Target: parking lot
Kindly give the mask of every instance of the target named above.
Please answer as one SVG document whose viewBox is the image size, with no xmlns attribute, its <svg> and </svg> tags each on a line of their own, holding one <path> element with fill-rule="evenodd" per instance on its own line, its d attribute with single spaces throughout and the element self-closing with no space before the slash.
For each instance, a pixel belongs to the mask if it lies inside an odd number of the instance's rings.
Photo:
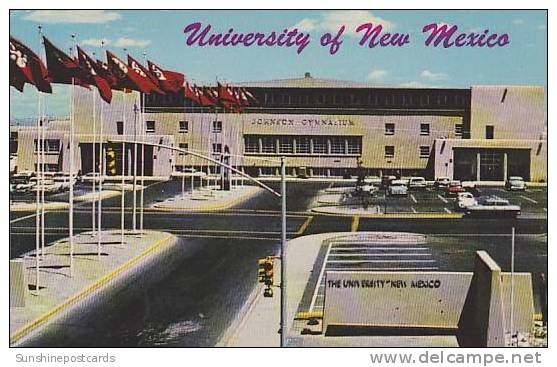
<svg viewBox="0 0 557 367">
<path fill-rule="evenodd" d="M 377 195 L 369 200 L 369 205 L 380 205 L 385 213 L 451 213 L 456 211 L 454 206 L 455 196 L 448 196 L 441 190 L 437 190 L 432 187 L 420 190 L 410 190 L 407 196 L 386 196 L 384 190 L 380 190 Z M 530 188 L 523 191 L 508 191 L 503 188 L 493 187 L 481 187 L 477 189 L 477 195 L 482 196 L 496 196 L 500 198 L 508 200 L 511 204 L 520 206 L 522 210 L 522 216 L 547 214 L 547 188 L 543 187 L 537 188 Z"/>
</svg>

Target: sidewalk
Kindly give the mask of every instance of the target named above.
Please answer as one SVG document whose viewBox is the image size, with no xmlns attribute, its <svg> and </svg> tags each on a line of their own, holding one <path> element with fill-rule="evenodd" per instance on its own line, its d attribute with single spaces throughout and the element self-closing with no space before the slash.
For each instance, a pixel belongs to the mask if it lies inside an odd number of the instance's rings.
<svg viewBox="0 0 557 367">
<path fill-rule="evenodd" d="M 233 188 L 229 191 L 214 190 L 206 187 L 172 197 L 162 202 L 155 203 L 151 206 L 162 211 L 215 211 L 227 209 L 233 206 L 239 205 L 248 200 L 265 191 L 257 186 L 241 186 Z"/>
</svg>

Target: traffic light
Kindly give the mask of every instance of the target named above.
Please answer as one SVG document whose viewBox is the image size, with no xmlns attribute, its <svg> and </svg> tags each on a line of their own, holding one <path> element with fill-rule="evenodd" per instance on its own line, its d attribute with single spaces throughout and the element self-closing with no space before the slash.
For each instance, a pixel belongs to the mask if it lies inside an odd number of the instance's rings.
<svg viewBox="0 0 557 367">
<path fill-rule="evenodd" d="M 106 171 L 107 175 L 114 176 L 116 175 L 116 154 L 113 148 L 112 147 L 108 147 L 106 153 Z"/>
<path fill-rule="evenodd" d="M 273 279 L 274 275 L 273 271 L 274 265 L 273 259 L 269 257 L 258 260 L 258 277 L 259 283 L 263 283 L 268 286 L 273 286 Z"/>
</svg>

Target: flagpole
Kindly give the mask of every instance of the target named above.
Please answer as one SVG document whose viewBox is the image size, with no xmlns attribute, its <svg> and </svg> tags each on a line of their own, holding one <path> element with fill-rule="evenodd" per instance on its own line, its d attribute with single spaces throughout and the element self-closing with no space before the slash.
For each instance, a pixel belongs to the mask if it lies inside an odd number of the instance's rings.
<svg viewBox="0 0 557 367">
<path fill-rule="evenodd" d="M 140 174 L 141 176 L 140 183 L 141 187 L 140 196 L 140 232 L 143 236 L 144 224 L 144 192 L 145 186 L 144 182 L 145 170 L 145 146 L 142 142 L 141 147 L 141 170 Z M 142 98 L 141 103 L 141 136 L 143 142 L 145 130 L 145 94 L 142 94 L 141 97 Z M 144 58 L 144 64 L 146 61 L 146 53 L 144 50 L 143 54 Z"/>
<path fill-rule="evenodd" d="M 72 74 L 71 99 L 71 106 L 70 129 L 69 165 L 70 176 L 69 197 L 69 234 L 70 256 L 70 277 L 73 277 L 74 267 L 74 225 L 73 221 L 74 201 L 74 141 L 75 115 L 74 117 L 75 109 L 75 79 Z M 72 45 L 76 45 L 75 39 L 77 35 L 73 34 L 71 35 L 72 41 Z M 72 48 L 70 48 L 70 54 L 73 54 Z"/>
<path fill-rule="evenodd" d="M 121 186 L 121 245 L 124 246 L 125 217 L 124 209 L 125 203 L 125 187 L 124 189 L 125 181 L 125 173 L 126 169 L 125 164 L 126 149 L 125 142 L 125 128 L 126 120 L 125 107 L 126 97 L 124 91 L 123 100 L 124 98 L 123 105 L 123 112 L 122 131 L 124 138 L 122 142 L 122 158 L 121 163 L 122 167 Z"/>
<path fill-rule="evenodd" d="M 40 152 L 39 148 L 41 135 L 40 136 L 41 114 L 42 92 L 38 91 L 38 106 L 37 131 L 37 141 L 34 148 L 36 153 L 36 166 L 35 170 L 36 182 L 36 219 L 35 224 L 36 228 L 35 239 L 35 293 L 39 296 L 40 282 L 40 266 L 39 262 L 40 248 L 40 212 L 39 214 L 40 196 Z M 38 25 L 40 44 L 41 42 L 41 31 L 42 27 Z"/>
<path fill-rule="evenodd" d="M 42 183 L 40 189 L 41 187 L 41 259 L 44 259 L 45 251 L 45 162 L 46 158 L 45 147 L 45 120 L 44 115 L 42 112 L 44 109 L 44 103 L 41 103 L 41 118 L 40 116 L 41 124 L 40 130 L 41 132 L 41 142 L 40 146 L 41 166 L 41 179 Z"/>
<path fill-rule="evenodd" d="M 134 103 L 134 132 L 133 155 L 133 187 L 132 192 L 133 190 L 132 223 L 132 232 L 135 232 L 137 228 L 136 224 L 137 218 L 137 196 L 136 192 L 137 186 L 137 116 L 138 110 L 137 103 Z"/>
<path fill-rule="evenodd" d="M 104 101 L 101 101 L 100 110 L 100 114 L 99 118 L 100 122 L 99 131 L 99 181 L 98 194 L 97 227 L 97 254 L 100 259 L 101 253 L 101 245 L 102 241 L 101 237 L 102 233 L 102 194 L 103 176 L 105 173 L 105 167 L 104 158 L 105 158 L 103 142 L 103 119 Z M 102 43 L 104 46 L 104 41 Z"/>
<path fill-rule="evenodd" d="M 92 127 L 93 131 L 92 157 L 92 171 L 93 175 L 92 180 L 92 192 L 94 196 L 96 189 L 96 175 L 95 177 L 96 169 L 96 137 L 96 105 L 97 100 L 95 91 L 92 91 L 93 97 L 93 123 Z M 94 199 L 92 201 L 92 232 L 91 237 L 95 236 L 95 223 L 96 217 L 95 213 L 96 203 Z"/>
</svg>

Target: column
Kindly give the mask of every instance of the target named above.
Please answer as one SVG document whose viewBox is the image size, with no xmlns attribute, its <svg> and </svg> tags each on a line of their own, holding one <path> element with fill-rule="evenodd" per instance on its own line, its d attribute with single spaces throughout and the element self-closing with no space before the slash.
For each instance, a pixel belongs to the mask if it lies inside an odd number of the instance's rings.
<svg viewBox="0 0 557 367">
<path fill-rule="evenodd" d="M 503 157 L 503 181 L 507 181 L 508 169 L 508 156 L 507 152 L 504 152 Z"/>
<path fill-rule="evenodd" d="M 476 162 L 477 164 L 476 169 L 477 167 L 476 174 L 476 181 L 480 181 L 481 177 L 480 176 L 480 171 L 481 159 L 480 152 L 477 152 L 476 157 Z"/>
</svg>

